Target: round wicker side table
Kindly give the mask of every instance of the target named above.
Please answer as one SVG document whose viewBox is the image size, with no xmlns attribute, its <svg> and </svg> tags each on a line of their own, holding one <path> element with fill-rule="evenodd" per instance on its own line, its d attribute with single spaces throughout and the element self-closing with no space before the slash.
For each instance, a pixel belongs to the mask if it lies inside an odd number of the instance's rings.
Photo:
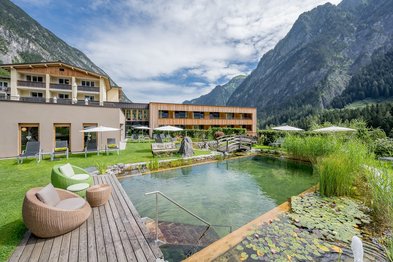
<svg viewBox="0 0 393 262">
<path fill-rule="evenodd" d="M 111 194 L 112 189 L 110 185 L 106 184 L 99 184 L 91 187 L 87 189 L 86 194 L 86 198 L 91 207 L 95 207 L 103 205 L 107 202 Z"/>
</svg>

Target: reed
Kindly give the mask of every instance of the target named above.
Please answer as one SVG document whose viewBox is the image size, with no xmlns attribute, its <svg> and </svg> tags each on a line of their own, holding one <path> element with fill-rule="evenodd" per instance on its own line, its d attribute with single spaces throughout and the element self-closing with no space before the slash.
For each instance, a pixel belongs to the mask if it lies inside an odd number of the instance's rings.
<svg viewBox="0 0 393 262">
<path fill-rule="evenodd" d="M 310 136 L 304 137 L 293 135 L 288 135 L 285 139 L 282 147 L 286 150 L 286 152 L 294 157 L 305 160 L 311 161 L 312 163 L 316 163 L 319 158 L 326 156 L 334 152 L 338 149 L 340 145 L 341 139 L 330 136 Z"/>
<path fill-rule="evenodd" d="M 342 144 L 331 154 L 319 160 L 315 166 L 315 169 L 319 176 L 320 186 L 320 194 L 326 196 L 353 196 L 358 194 L 357 189 L 355 186 L 358 182 L 362 172 L 363 164 L 368 161 L 371 157 L 368 152 L 367 146 L 357 140 L 351 140 Z"/>
</svg>

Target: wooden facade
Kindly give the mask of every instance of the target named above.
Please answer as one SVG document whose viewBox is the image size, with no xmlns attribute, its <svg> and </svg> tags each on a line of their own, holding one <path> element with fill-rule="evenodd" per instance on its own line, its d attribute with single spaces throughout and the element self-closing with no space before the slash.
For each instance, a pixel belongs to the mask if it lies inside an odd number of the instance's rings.
<svg viewBox="0 0 393 262">
<path fill-rule="evenodd" d="M 257 115 L 256 108 L 246 107 L 211 106 L 195 105 L 179 104 L 159 103 L 153 102 L 149 104 L 150 118 L 149 120 L 151 129 L 166 125 L 181 126 L 187 129 L 194 129 L 195 126 L 201 126 L 205 129 L 212 127 L 233 127 L 238 128 L 242 127 L 247 129 L 249 134 L 255 134 L 257 129 Z M 176 118 L 175 112 L 185 112 L 185 118 Z M 203 113 L 203 118 L 194 118 L 193 112 L 198 112 Z M 164 111 L 168 113 L 168 116 L 164 118 L 160 116 L 160 111 Z M 218 118 L 211 118 L 211 113 L 216 113 Z M 227 118 L 228 114 L 230 114 L 232 118 Z"/>
</svg>

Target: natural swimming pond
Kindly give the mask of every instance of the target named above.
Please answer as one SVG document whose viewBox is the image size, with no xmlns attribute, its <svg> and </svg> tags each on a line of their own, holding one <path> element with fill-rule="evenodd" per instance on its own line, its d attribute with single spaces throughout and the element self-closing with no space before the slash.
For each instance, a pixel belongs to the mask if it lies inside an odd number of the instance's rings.
<svg viewBox="0 0 393 262">
<path fill-rule="evenodd" d="M 155 199 L 154 195 L 145 196 L 145 192 L 160 191 L 213 225 L 215 233 L 220 237 L 229 233 L 230 227 L 234 230 L 249 222 L 255 218 L 286 201 L 289 197 L 299 194 L 317 183 L 317 177 L 312 174 L 312 166 L 304 163 L 283 159 L 259 156 L 240 158 L 164 171 L 141 176 L 123 178 L 120 182 L 141 216 L 155 218 L 156 211 Z M 159 221 L 174 222 L 180 224 L 202 225 L 204 224 L 177 207 L 159 195 Z M 186 230 L 183 226 L 182 231 Z"/>
</svg>

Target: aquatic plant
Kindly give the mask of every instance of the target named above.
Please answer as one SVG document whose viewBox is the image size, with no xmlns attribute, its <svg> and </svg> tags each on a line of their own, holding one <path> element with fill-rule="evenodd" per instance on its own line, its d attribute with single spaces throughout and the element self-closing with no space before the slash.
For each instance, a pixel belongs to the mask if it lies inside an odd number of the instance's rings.
<svg viewBox="0 0 393 262">
<path fill-rule="evenodd" d="M 315 163 L 317 159 L 331 154 L 337 150 L 342 142 L 341 139 L 331 136 L 324 136 L 322 135 L 302 137 L 300 136 L 288 135 L 285 139 L 282 146 L 286 151 L 289 154 L 295 157 Z"/>
<path fill-rule="evenodd" d="M 147 166 L 148 169 L 152 171 L 152 170 L 156 170 L 159 169 L 160 165 L 159 161 L 157 160 L 159 159 L 153 159 L 149 161 L 146 166 Z"/>
<path fill-rule="evenodd" d="M 358 228 L 360 225 L 370 223 L 370 217 L 366 212 L 368 209 L 360 203 L 352 199 L 344 197 L 321 197 L 315 194 L 311 194 L 304 196 L 296 196 L 291 198 L 291 204 L 292 212 L 288 215 L 295 225 L 299 227 L 305 228 L 316 233 L 319 237 L 332 241 L 336 240 L 346 242 L 350 242 L 354 235 L 360 235 Z"/>
<path fill-rule="evenodd" d="M 351 196 L 355 194 L 354 187 L 359 177 L 363 164 L 373 157 L 369 152 L 367 146 L 355 139 L 353 139 L 340 145 L 335 152 L 325 157 L 318 160 L 314 169 L 319 176 L 320 188 L 320 193 L 325 196 Z"/>
</svg>

